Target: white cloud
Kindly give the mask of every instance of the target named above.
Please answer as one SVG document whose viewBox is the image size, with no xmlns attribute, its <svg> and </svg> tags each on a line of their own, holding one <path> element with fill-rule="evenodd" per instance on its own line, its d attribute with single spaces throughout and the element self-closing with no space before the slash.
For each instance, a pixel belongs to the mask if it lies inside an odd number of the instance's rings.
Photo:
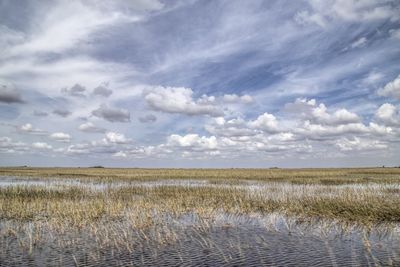
<svg viewBox="0 0 400 267">
<path fill-rule="evenodd" d="M 209 133 L 214 134 L 220 136 L 225 136 L 229 137 L 238 136 L 252 136 L 257 134 L 258 132 L 257 130 L 249 127 L 248 122 L 240 118 L 235 118 L 228 120 L 226 120 L 222 117 L 218 117 L 214 119 L 213 124 L 209 124 L 205 126 L 205 128 Z"/>
<path fill-rule="evenodd" d="M 390 1 L 371 0 L 367 1 L 347 0 L 335 0 L 332 10 L 334 11 L 336 15 L 345 20 L 355 21 L 372 20 L 387 19 L 394 20 L 398 20 L 399 18 L 398 8 L 392 6 Z M 327 9 L 330 9 L 329 5 L 327 5 Z"/>
<path fill-rule="evenodd" d="M 122 151 L 118 151 L 120 152 L 117 152 L 112 155 L 113 157 L 122 158 L 127 158 L 128 155 L 124 152 Z"/>
<path fill-rule="evenodd" d="M 339 109 L 332 113 L 329 113 L 327 107 L 322 103 L 318 105 L 315 99 L 308 100 L 304 98 L 297 98 L 294 103 L 289 103 L 285 105 L 285 110 L 295 115 L 295 116 L 299 116 L 306 120 L 309 120 L 315 123 L 326 125 L 338 125 L 343 124 L 356 123 L 360 122 L 360 117 L 356 114 L 345 109 Z"/>
<path fill-rule="evenodd" d="M 315 24 L 320 26 L 321 27 L 325 27 L 327 26 L 327 22 L 325 18 L 320 14 L 316 13 L 311 13 L 307 10 L 302 10 L 304 11 L 297 12 L 295 16 L 294 15 L 294 20 L 298 23 L 302 25 Z"/>
<path fill-rule="evenodd" d="M 48 150 L 52 149 L 52 146 L 44 142 L 36 142 L 32 144 L 32 147 L 36 149 L 43 150 Z"/>
<path fill-rule="evenodd" d="M 118 144 L 127 144 L 132 143 L 132 140 L 128 138 L 125 137 L 124 134 L 113 132 L 107 132 L 105 135 L 105 140 L 108 142 Z"/>
<path fill-rule="evenodd" d="M 365 46 L 367 42 L 367 39 L 364 37 L 362 37 L 358 39 L 351 44 L 351 48 L 359 48 Z"/>
<path fill-rule="evenodd" d="M 200 136 L 197 134 L 188 134 L 183 136 L 175 134 L 168 136 L 167 146 L 173 146 L 191 148 L 194 150 L 212 150 L 217 148 L 217 140 L 215 136 L 205 137 L 207 136 Z"/>
<path fill-rule="evenodd" d="M 25 131 L 29 132 L 29 131 L 33 130 L 33 126 L 29 123 L 22 125 L 20 128 L 21 131 Z"/>
<path fill-rule="evenodd" d="M 368 133 L 368 128 L 364 124 L 360 123 L 353 123 L 338 125 L 328 125 L 314 124 L 309 121 L 305 121 L 302 125 L 294 130 L 294 132 L 300 135 L 308 138 L 317 140 L 320 139 L 331 138 L 348 134 L 364 134 Z"/>
<path fill-rule="evenodd" d="M 78 127 L 79 130 L 83 132 L 94 133 L 104 133 L 105 131 L 105 129 L 96 126 L 91 122 L 87 122 L 82 124 Z"/>
<path fill-rule="evenodd" d="M 47 133 L 46 131 L 33 127 L 33 125 L 29 123 L 27 123 L 18 127 L 17 130 L 22 133 L 25 133 L 37 135 L 46 135 Z"/>
<path fill-rule="evenodd" d="M 68 155 L 74 155 L 89 154 L 90 152 L 89 147 L 85 144 L 77 144 L 75 145 L 71 145 L 69 146 L 65 149 L 60 150 L 60 152 L 62 152 Z"/>
<path fill-rule="evenodd" d="M 117 9 L 110 9 L 110 5 L 86 5 L 87 1 L 60 1 L 47 7 L 47 11 L 41 19 L 35 26 L 31 35 L 25 36 L 24 41 L 18 45 L 14 46 L 10 53 L 12 55 L 28 54 L 48 52 L 49 53 L 60 53 L 73 47 L 86 40 L 91 34 L 100 29 L 111 25 L 115 25 L 120 23 L 138 21 L 141 17 L 137 15 L 127 15 L 117 11 Z"/>
<path fill-rule="evenodd" d="M 363 84 L 364 83 L 368 85 L 375 84 L 381 80 L 384 76 L 385 75 L 381 73 L 376 71 L 370 71 L 363 80 Z"/>
<path fill-rule="evenodd" d="M 240 96 L 236 94 L 225 94 L 223 97 L 223 101 L 229 103 L 240 103 L 249 104 L 253 102 L 254 101 L 252 97 L 251 96 L 246 94 L 241 96 Z"/>
<path fill-rule="evenodd" d="M 388 136 L 394 132 L 392 128 L 377 124 L 373 122 L 370 122 L 369 124 L 369 128 L 371 132 L 372 133 L 378 135 Z"/>
<path fill-rule="evenodd" d="M 384 143 L 378 140 L 361 139 L 357 137 L 352 138 L 354 139 L 343 138 L 339 139 L 335 144 L 341 151 L 353 151 L 374 150 L 379 150 L 386 149 L 388 148 L 387 144 Z"/>
<path fill-rule="evenodd" d="M 391 104 L 387 103 L 384 103 L 386 104 L 381 105 L 375 113 L 375 118 L 379 121 L 384 123 L 384 124 L 389 126 L 394 125 L 400 125 L 400 116 L 399 112 L 395 106 Z"/>
<path fill-rule="evenodd" d="M 385 20 L 397 21 L 400 17 L 399 7 L 392 5 L 391 1 L 371 0 L 366 1 L 350 0 L 330 0 L 326 1 L 314 0 L 310 0 L 309 3 L 312 9 L 312 11 L 305 10 L 298 13 L 295 17 L 296 21 L 301 24 L 314 23 L 322 27 L 326 27 L 331 21 L 341 20 L 345 21 L 354 22 Z"/>
<path fill-rule="evenodd" d="M 261 115 L 256 119 L 257 120 L 251 121 L 247 124 L 252 128 L 259 129 L 268 132 L 277 132 L 278 130 L 278 123 L 276 118 L 274 115 L 267 113 L 265 113 Z"/>
<path fill-rule="evenodd" d="M 17 153 L 17 152 L 21 153 L 28 152 L 29 150 L 29 148 L 25 143 L 21 142 L 13 142 L 11 138 L 3 136 L 4 137 L 0 137 L 0 152 L 3 153 Z"/>
<path fill-rule="evenodd" d="M 57 132 L 50 135 L 51 140 L 52 139 L 59 142 L 70 142 L 71 140 L 71 136 L 68 134 L 61 132 Z"/>
<path fill-rule="evenodd" d="M 211 96 L 203 96 L 196 100 L 193 97 L 193 93 L 192 89 L 188 88 L 180 87 L 163 87 L 159 86 L 151 89 L 145 90 L 143 94 L 146 101 L 151 108 L 155 110 L 170 113 L 177 113 L 189 115 L 200 115 L 221 116 L 223 113 L 221 109 L 214 104 L 215 98 Z"/>
<path fill-rule="evenodd" d="M 381 88 L 377 91 L 378 95 L 382 96 L 391 97 L 400 100 L 400 75 L 392 81 L 388 83 L 382 88 Z"/>
</svg>

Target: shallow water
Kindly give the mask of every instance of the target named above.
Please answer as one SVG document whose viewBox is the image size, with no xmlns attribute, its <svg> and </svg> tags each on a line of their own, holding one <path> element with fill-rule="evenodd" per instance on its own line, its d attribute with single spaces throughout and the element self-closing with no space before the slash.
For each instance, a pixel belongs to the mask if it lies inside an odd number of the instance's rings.
<svg viewBox="0 0 400 267">
<path fill-rule="evenodd" d="M 41 244 L 31 249 L 20 245 L 16 238 L 3 235 L 0 241 L 0 266 L 166 266 L 390 266 L 400 266 L 400 233 L 397 227 L 388 232 L 376 230 L 368 231 L 361 228 L 353 228 L 345 230 L 339 227 L 328 227 L 317 222 L 313 224 L 305 224 L 280 216 L 239 216 L 223 214 L 218 215 L 210 221 L 205 221 L 194 214 L 186 214 L 179 217 L 163 217 L 165 225 L 153 227 L 142 233 L 124 224 L 105 224 L 103 229 L 112 229 L 114 233 L 124 228 L 128 233 L 126 241 L 127 245 L 112 246 L 112 242 L 105 244 L 101 242 L 102 236 L 91 236 L 90 231 L 58 233 L 46 230 L 46 237 Z M 159 234 L 165 235 L 166 231 L 174 234 L 165 242 L 156 241 Z M 3 223 L 1 227 L 7 227 Z"/>
<path fill-rule="evenodd" d="M 162 186 L 173 186 L 194 187 L 205 186 L 209 185 L 208 181 L 204 180 L 176 180 L 148 181 L 139 181 L 117 182 L 105 182 L 87 181 L 83 181 L 79 179 L 57 178 L 48 178 L 44 179 L 27 177 L 5 176 L 0 176 L 0 188 L 4 187 L 17 186 L 45 186 L 51 188 L 63 186 L 79 186 L 85 188 L 96 190 L 104 190 L 108 188 L 119 188 L 129 186 L 155 187 Z"/>
<path fill-rule="evenodd" d="M 400 266 L 400 226 L 379 227 L 369 230 L 357 226 L 348 227 L 332 222 L 312 221 L 303 224 L 292 218 L 274 214 L 266 215 L 254 214 L 237 216 L 222 212 L 209 218 L 202 218 L 190 212 L 179 216 L 167 214 L 154 214 L 159 223 L 144 230 L 134 228 L 127 220 L 98 222 L 96 233 L 90 228 L 79 229 L 66 226 L 61 232 L 44 223 L 39 227 L 33 223 L 23 223 L 19 226 L 10 221 L 0 222 L 0 266 L 229 266 Z M 263 183 L 255 181 L 244 181 L 239 184 L 215 184 L 205 180 L 174 180 L 103 183 L 60 178 L 50 179 L 41 179 L 8 176 L 0 178 L 0 187 L 21 186 L 44 186 L 48 188 L 78 186 L 88 189 L 99 190 L 129 186 L 157 187 L 161 186 L 208 187 L 243 189 L 262 195 L 268 193 L 265 197 L 276 198 L 285 197 L 289 194 L 316 194 L 328 196 L 337 194 L 345 190 L 369 190 L 398 189 L 399 185 L 298 185 L 278 183 Z M 33 241 L 35 236 L 39 236 L 38 241 Z"/>
<path fill-rule="evenodd" d="M 20 176 L 0 176 L 0 187 L 19 186 L 46 186 L 50 187 L 65 186 L 80 186 L 91 189 L 102 190 L 109 188 L 117 188 L 127 186 L 156 187 L 167 186 L 198 187 L 213 187 L 220 188 L 243 189 L 253 192 L 261 191 L 272 188 L 279 188 L 280 191 L 291 190 L 294 188 L 311 189 L 322 191 L 328 189 L 327 191 L 346 189 L 352 190 L 369 189 L 395 189 L 400 191 L 400 184 L 378 184 L 376 183 L 360 184 L 324 185 L 320 184 L 294 184 L 287 182 L 262 182 L 254 180 L 235 180 L 234 183 L 226 183 L 223 180 L 216 183 L 211 180 L 187 179 L 169 179 L 142 181 L 138 180 L 110 182 L 104 182 L 93 180 L 89 180 L 85 181 L 81 179 L 73 178 L 53 178 L 49 177 L 41 179 L 42 178 L 36 178 Z"/>
</svg>

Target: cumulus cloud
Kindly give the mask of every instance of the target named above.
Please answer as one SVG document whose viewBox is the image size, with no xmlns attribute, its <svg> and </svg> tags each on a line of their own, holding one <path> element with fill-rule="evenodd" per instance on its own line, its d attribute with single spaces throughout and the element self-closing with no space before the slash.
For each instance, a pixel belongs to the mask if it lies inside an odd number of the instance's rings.
<svg viewBox="0 0 400 267">
<path fill-rule="evenodd" d="M 316 140 L 328 138 L 331 138 L 348 134 L 363 134 L 368 133 L 368 128 L 364 124 L 360 123 L 353 123 L 338 125 L 328 125 L 314 124 L 309 121 L 305 121 L 301 126 L 294 129 L 294 132 L 302 136 L 312 139 Z"/>
<path fill-rule="evenodd" d="M 371 133 L 377 135 L 386 136 L 390 135 L 394 132 L 392 128 L 372 122 L 370 122 L 369 125 L 369 129 Z"/>
<path fill-rule="evenodd" d="M 329 113 L 327 107 L 322 103 L 318 105 L 315 99 L 310 100 L 303 98 L 297 98 L 294 103 L 289 103 L 285 105 L 285 110 L 288 112 L 307 120 L 317 123 L 327 125 L 336 125 L 345 124 L 356 123 L 360 122 L 360 117 L 356 114 L 345 109 L 339 109 L 332 113 Z"/>
<path fill-rule="evenodd" d="M 378 89 L 377 93 L 381 96 L 392 97 L 396 99 L 400 100 L 400 75 L 392 81 L 388 83 L 382 88 Z"/>
<path fill-rule="evenodd" d="M 215 136 L 205 137 L 207 136 L 200 136 L 197 134 L 189 134 L 182 136 L 177 134 L 173 134 L 168 137 L 167 145 L 169 146 L 191 148 L 194 150 L 213 150 L 217 148 L 217 140 Z"/>
<path fill-rule="evenodd" d="M 108 89 L 105 85 L 101 85 L 97 87 L 93 89 L 93 90 L 92 94 L 97 96 L 108 97 L 114 92 L 110 89 Z"/>
<path fill-rule="evenodd" d="M 33 125 L 29 123 L 27 123 L 18 127 L 17 130 L 22 133 L 25 133 L 37 135 L 45 135 L 47 134 L 46 131 L 33 127 Z"/>
<path fill-rule="evenodd" d="M 0 137 L 0 152 L 3 153 L 8 153 L 25 152 L 29 151 L 29 148 L 25 143 L 21 142 L 14 142 L 10 137 L 2 136 L 4 137 Z"/>
<path fill-rule="evenodd" d="M 128 157 L 127 153 L 122 151 L 119 151 L 115 153 L 111 156 L 118 158 L 126 158 Z"/>
<path fill-rule="evenodd" d="M 198 159 L 217 156 L 220 158 L 230 158 L 251 157 L 283 152 L 288 153 L 309 153 L 312 149 L 311 145 L 295 141 L 294 134 L 286 132 L 272 135 L 259 134 L 252 136 L 201 136 L 197 134 L 190 134 L 184 135 L 174 134 L 169 136 L 166 143 L 158 146 L 157 149 L 157 153 L 162 154 L 167 152 L 170 153 L 177 153 L 182 157 L 187 158 Z"/>
<path fill-rule="evenodd" d="M 52 146 L 44 142 L 34 142 L 32 145 L 33 148 L 41 150 L 48 150 L 52 149 Z"/>
<path fill-rule="evenodd" d="M 68 134 L 61 132 L 57 132 L 50 135 L 51 140 L 52 139 L 59 142 L 70 142 L 71 140 L 71 136 Z"/>
<path fill-rule="evenodd" d="M 75 84 L 75 85 L 69 88 L 62 88 L 61 91 L 62 93 L 70 96 L 79 97 L 85 97 L 85 93 L 86 89 L 85 87 L 79 84 Z"/>
<path fill-rule="evenodd" d="M 65 109 L 54 109 L 52 113 L 59 116 L 64 117 L 64 118 L 70 116 L 72 113 L 69 111 Z"/>
<path fill-rule="evenodd" d="M 363 139 L 356 137 L 355 137 L 351 139 L 345 138 L 341 138 L 340 140 L 336 141 L 335 145 L 342 151 L 355 151 L 374 150 L 379 150 L 386 149 L 388 148 L 387 144 L 381 141 L 377 140 Z"/>
<path fill-rule="evenodd" d="M 92 115 L 96 116 L 97 117 L 102 118 L 110 122 L 130 122 L 130 113 L 128 110 L 108 107 L 107 105 L 102 105 L 97 109 L 92 111 Z"/>
<path fill-rule="evenodd" d="M 236 94 L 225 94 L 223 97 L 223 101 L 229 103 L 240 103 L 249 104 L 253 102 L 253 98 L 249 95 L 245 94 L 245 95 L 240 96 Z"/>
<path fill-rule="evenodd" d="M 225 118 L 221 117 L 216 117 L 218 118 L 215 118 L 213 123 L 211 124 L 206 125 L 205 128 L 209 133 L 220 136 L 232 137 L 247 136 L 253 136 L 257 134 L 256 130 L 248 126 L 248 122 L 241 118 L 235 118 L 227 120 Z"/>
<path fill-rule="evenodd" d="M 177 113 L 189 115 L 202 115 L 219 116 L 223 115 L 223 111 L 215 105 L 215 97 L 203 95 L 200 99 L 193 99 L 193 93 L 192 89 L 188 88 L 180 87 L 163 87 L 159 86 L 149 90 L 145 90 L 143 94 L 144 98 L 150 107 L 155 110 L 170 113 Z"/>
<path fill-rule="evenodd" d="M 400 125 L 400 116 L 399 112 L 395 106 L 391 104 L 387 103 L 381 105 L 375 113 L 375 118 L 379 121 L 385 124 L 390 126 L 392 125 L 397 126 L 395 125 Z"/>
<path fill-rule="evenodd" d="M 268 132 L 277 132 L 278 130 L 278 122 L 275 116 L 271 114 L 267 113 L 265 113 L 261 115 L 255 120 L 249 122 L 249 126 L 253 128 L 259 129 Z"/>
<path fill-rule="evenodd" d="M 142 116 L 137 119 L 142 123 L 151 123 L 156 121 L 157 119 L 158 118 L 154 115 L 152 114 L 149 114 Z"/>
<path fill-rule="evenodd" d="M 132 143 L 132 139 L 126 138 L 124 135 L 124 134 L 113 132 L 107 132 L 105 136 L 105 140 L 108 142 L 118 144 L 127 144 Z"/>
<path fill-rule="evenodd" d="M 0 80 L 0 102 L 7 103 L 7 104 L 16 103 L 24 103 L 24 102 L 20 93 L 14 86 L 2 80 Z"/>
<path fill-rule="evenodd" d="M 79 126 L 78 129 L 83 132 L 94 133 L 104 133 L 105 131 L 105 129 L 100 127 L 95 126 L 92 122 L 86 122 L 88 123 L 84 123 Z"/>
</svg>

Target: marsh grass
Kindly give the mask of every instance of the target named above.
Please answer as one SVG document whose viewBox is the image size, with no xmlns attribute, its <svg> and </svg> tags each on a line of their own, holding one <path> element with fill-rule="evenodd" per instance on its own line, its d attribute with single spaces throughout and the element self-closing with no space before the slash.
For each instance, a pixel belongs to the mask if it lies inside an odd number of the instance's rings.
<svg viewBox="0 0 400 267">
<path fill-rule="evenodd" d="M 171 180 L 181 179 L 188 180 L 200 179 L 203 180 L 231 182 L 241 180 L 253 180 L 268 182 L 288 182 L 300 184 L 333 184 L 364 183 L 399 183 L 400 175 L 400 168 L 353 168 L 331 169 L 135 169 L 99 168 L 13 168 L 0 168 L 0 176 L 20 176 L 37 177 L 42 179 L 47 177 L 53 179 L 57 177 L 64 178 L 76 178 L 80 180 L 93 180 L 106 182 L 127 181 L 138 181 Z"/>
<path fill-rule="evenodd" d="M 42 186 L 21 186 L 0 188 L 0 219 L 12 220 L 31 221 L 43 219 L 50 220 L 70 220 L 75 224 L 83 224 L 88 221 L 103 219 L 113 220 L 122 217 L 125 213 L 140 212 L 141 216 L 152 217 L 148 213 L 154 210 L 176 214 L 191 212 L 202 214 L 208 214 L 220 211 L 237 214 L 248 214 L 254 212 L 265 214 L 275 212 L 302 217 L 314 217 L 340 220 L 365 224 L 388 223 L 400 223 L 400 198 L 397 192 L 400 187 L 392 184 L 386 185 L 381 184 L 365 185 L 342 185 L 338 186 L 328 185 L 297 185 L 285 183 L 269 183 L 251 187 L 244 185 L 215 185 L 211 184 L 197 187 L 189 187 L 174 185 L 160 185 L 152 187 L 136 185 L 114 188 L 108 187 L 103 190 L 96 190 L 81 186 L 50 188 Z"/>
<path fill-rule="evenodd" d="M 298 234 L 318 228 L 321 232 L 342 229 L 353 231 L 355 226 L 370 231 L 385 233 L 392 228 L 397 236 L 400 219 L 400 169 L 357 169 L 247 170 L 241 169 L 227 170 L 179 169 L 175 170 L 151 169 L 67 169 L 0 168 L 0 175 L 27 180 L 47 180 L 49 184 L 39 184 L 11 185 L 0 187 L 0 245 L 4 255 L 8 257 L 20 249 L 27 255 L 41 253 L 40 248 L 56 247 L 57 251 L 47 252 L 66 251 L 73 256 L 71 264 L 91 262 L 111 256 L 118 251 L 130 254 L 145 255 L 139 251 L 146 251 L 152 258 L 157 257 L 158 248 L 172 246 L 184 240 L 189 240 L 211 255 L 217 255 L 225 264 L 238 255 L 245 257 L 246 244 L 234 243 L 227 244 L 236 254 L 231 254 L 222 248 L 218 241 L 207 238 L 214 227 L 224 232 L 237 226 L 234 218 L 243 218 L 240 222 L 247 226 L 255 218 L 277 218 L 266 224 L 270 230 L 280 228 L 283 223 L 287 232 L 294 231 Z M 86 248 L 91 253 L 82 258 L 79 251 Z M 146 262 L 147 258 L 134 258 L 133 263 Z M 271 245 L 261 240 L 259 245 L 266 248 Z"/>
</svg>

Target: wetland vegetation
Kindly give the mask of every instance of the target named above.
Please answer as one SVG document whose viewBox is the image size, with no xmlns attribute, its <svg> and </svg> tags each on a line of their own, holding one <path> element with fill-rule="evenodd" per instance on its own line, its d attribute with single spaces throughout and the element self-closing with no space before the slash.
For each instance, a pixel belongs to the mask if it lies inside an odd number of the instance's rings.
<svg viewBox="0 0 400 267">
<path fill-rule="evenodd" d="M 161 261 L 176 265 L 191 260 L 198 265 L 207 258 L 216 264 L 281 265 L 279 259 L 269 257 L 279 239 L 283 239 L 295 249 L 302 249 L 298 241 L 324 244 L 324 251 L 320 253 L 321 258 L 329 259 L 328 265 L 335 265 L 350 244 L 354 250 L 348 257 L 350 263 L 372 263 L 376 265 L 399 264 L 400 250 L 399 244 L 400 202 L 400 168 L 344 169 L 117 169 L 95 168 L 0 168 L 0 225 L 1 245 L 0 261 L 15 259 L 11 264 L 30 262 L 34 265 L 89 265 L 94 262 L 98 265 L 112 263 L 119 265 L 160 265 Z M 289 233 L 294 233 L 296 242 L 288 237 Z M 352 244 L 346 242 L 349 238 L 356 241 Z M 252 248 L 258 246 L 257 256 Z M 248 262 L 257 258 L 258 262 Z"/>
</svg>

